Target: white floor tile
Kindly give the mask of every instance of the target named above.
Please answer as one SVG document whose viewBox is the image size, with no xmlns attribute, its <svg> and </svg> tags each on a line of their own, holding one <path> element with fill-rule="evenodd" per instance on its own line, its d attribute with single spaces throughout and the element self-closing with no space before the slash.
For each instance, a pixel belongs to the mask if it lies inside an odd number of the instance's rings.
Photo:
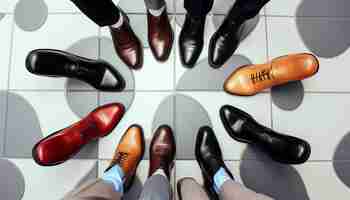
<svg viewBox="0 0 350 200">
<path fill-rule="evenodd" d="M 32 159 L 9 159 L 22 171 L 25 181 L 25 192 L 22 200 L 30 200 L 38 198 L 38 196 L 43 199 L 48 199 L 57 200 L 61 199 L 76 186 L 83 177 L 92 169 L 96 162 L 97 161 L 91 160 L 71 160 L 61 165 L 53 167 L 41 167 L 36 164 Z"/>
<path fill-rule="evenodd" d="M 346 0 L 337 0 L 331 2 L 327 0 L 297 0 L 282 2 L 284 1 L 273 1 L 273 0 L 268 3 L 266 11 L 266 15 L 285 16 L 304 16 L 311 17 L 315 16 L 320 17 L 349 17 L 348 9 L 350 5 L 350 2 Z"/>
<path fill-rule="evenodd" d="M 24 32 L 16 26 L 14 33 L 14 44 L 12 54 L 12 61 L 10 79 L 10 89 L 65 89 L 66 78 L 53 78 L 36 76 L 28 72 L 25 67 L 25 59 L 28 53 L 32 50 L 40 48 L 50 48 L 54 49 L 65 50 L 78 41 L 93 36 L 98 36 L 98 27 L 81 15 L 72 15 L 69 14 L 65 15 L 49 15 L 47 22 L 40 30 L 33 32 Z M 96 59 L 97 57 L 97 48 L 96 50 Z"/>
<path fill-rule="evenodd" d="M 325 200 L 331 199 L 335 196 L 340 199 L 345 199 L 345 197 L 350 195 L 349 188 L 344 185 L 338 178 L 335 172 L 331 162 L 323 162 L 317 163 L 311 162 L 313 163 L 309 163 L 295 167 L 302 177 L 308 192 L 310 199 Z"/>
<path fill-rule="evenodd" d="M 44 137 L 50 134 L 63 128 L 67 127 L 76 122 L 80 120 L 80 118 L 74 114 L 67 103 L 66 96 L 65 92 L 41 92 L 17 91 L 13 93 L 22 97 L 33 107 L 40 122 L 40 126 Z"/>
<path fill-rule="evenodd" d="M 350 62 L 349 56 L 350 54 L 350 50 L 346 50 L 343 54 L 333 58 L 319 58 L 320 64 L 320 68 L 318 73 L 314 76 L 303 81 L 305 90 L 307 91 L 326 92 L 350 92 L 350 86 L 338 80 L 347 80 L 348 78 L 347 74 L 350 73 L 350 69 L 347 67 Z M 269 17 L 268 20 L 268 27 L 269 55 L 270 59 L 284 55 L 289 54 L 296 53 L 311 52 L 304 43 L 298 31 L 295 19 L 293 18 Z"/>
<path fill-rule="evenodd" d="M 273 125 L 275 130 L 284 133 L 303 138 L 311 144 L 312 150 L 310 160 L 333 160 L 333 155 L 337 146 L 341 140 L 349 131 L 348 121 L 350 110 L 350 94 L 306 94 L 302 105 L 296 111 L 283 111 L 273 105 Z"/>
<path fill-rule="evenodd" d="M 14 9 L 17 2 L 16 0 L 3 0 L 0 4 L 0 12 L 4 12 L 8 13 L 13 12 Z"/>
<path fill-rule="evenodd" d="M 303 0 L 283 1 L 285 2 L 277 1 L 273 1 L 273 0 L 269 2 L 266 7 L 266 15 L 270 15 L 287 16 L 296 16 L 297 9 Z"/>
<path fill-rule="evenodd" d="M 51 13 L 63 12 L 66 13 L 75 13 L 80 12 L 78 8 L 69 0 L 64 1 L 48 0 L 44 0 L 48 8 L 48 12 Z M 0 4 L 0 12 L 7 12 L 14 13 L 17 3 L 21 1 L 19 0 L 4 0 L 5 2 Z M 35 9 L 34 5 L 33 7 L 29 7 L 31 8 L 29 9 Z M 33 10 L 34 13 L 35 10 Z"/>
</svg>

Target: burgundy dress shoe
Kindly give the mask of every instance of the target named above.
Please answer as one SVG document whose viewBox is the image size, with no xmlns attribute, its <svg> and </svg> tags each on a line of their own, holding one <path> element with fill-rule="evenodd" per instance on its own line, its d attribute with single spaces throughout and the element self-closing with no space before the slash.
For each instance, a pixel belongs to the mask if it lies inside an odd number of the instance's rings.
<svg viewBox="0 0 350 200">
<path fill-rule="evenodd" d="M 36 163 L 43 166 L 51 166 L 60 164 L 77 154 L 82 147 L 93 140 L 98 139 L 96 138 L 107 136 L 112 131 L 122 118 L 125 112 L 124 105 L 117 103 L 109 104 L 97 108 L 80 121 L 64 129 L 58 131 L 48 136 L 40 141 L 33 147 L 32 154 Z"/>
<path fill-rule="evenodd" d="M 121 12 L 121 16 L 123 16 L 123 23 L 119 28 L 115 28 L 110 26 L 110 30 L 114 45 L 116 52 L 123 62 L 128 66 L 133 69 L 139 69 L 142 67 L 143 63 L 143 47 L 140 41 L 130 26 L 129 21 L 129 19 L 125 13 Z"/>
<path fill-rule="evenodd" d="M 150 149 L 150 161 L 149 176 L 152 176 L 154 172 L 155 172 L 159 169 L 162 169 L 169 179 L 170 179 L 171 170 L 173 166 L 173 162 L 175 157 L 176 149 L 176 144 L 174 136 L 172 130 L 169 126 L 165 125 L 161 125 L 156 131 L 151 142 Z"/>
<path fill-rule="evenodd" d="M 170 54 L 173 45 L 173 41 L 174 35 L 172 28 L 169 21 L 168 15 L 166 10 L 164 10 L 160 16 L 154 16 L 148 12 L 148 39 L 150 47 L 154 56 L 157 60 L 161 62 L 165 62 L 168 58 Z"/>
</svg>

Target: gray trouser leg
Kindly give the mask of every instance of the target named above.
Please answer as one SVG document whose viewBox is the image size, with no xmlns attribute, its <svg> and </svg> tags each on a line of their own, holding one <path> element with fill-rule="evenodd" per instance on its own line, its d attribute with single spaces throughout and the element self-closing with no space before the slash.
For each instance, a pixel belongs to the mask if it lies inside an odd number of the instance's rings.
<svg viewBox="0 0 350 200">
<path fill-rule="evenodd" d="M 207 194 L 200 184 L 199 186 L 199 184 L 192 178 L 184 178 L 179 181 L 180 188 L 179 186 L 178 189 L 179 195 L 180 195 L 182 200 L 209 200 L 209 198 Z"/>
<path fill-rule="evenodd" d="M 166 0 L 144 0 L 146 5 L 147 10 L 148 9 L 157 10 L 164 6 L 166 4 L 165 1 Z"/>
<path fill-rule="evenodd" d="M 269 197 L 262 194 L 259 194 L 251 190 L 246 188 L 242 185 L 236 182 L 232 181 L 226 181 L 221 187 L 220 196 L 222 200 L 273 200 L 273 199 Z"/>
<path fill-rule="evenodd" d="M 73 190 L 62 199 L 65 200 L 120 200 L 122 195 L 121 193 L 115 191 L 115 190 L 112 184 L 105 182 L 100 179 L 99 179 L 86 183 L 82 186 Z"/>
<path fill-rule="evenodd" d="M 142 200 L 170 200 L 171 198 L 171 188 L 170 184 L 168 180 L 165 176 L 159 175 L 156 175 L 152 176 L 147 180 L 145 184 L 142 192 L 139 199 Z"/>
</svg>

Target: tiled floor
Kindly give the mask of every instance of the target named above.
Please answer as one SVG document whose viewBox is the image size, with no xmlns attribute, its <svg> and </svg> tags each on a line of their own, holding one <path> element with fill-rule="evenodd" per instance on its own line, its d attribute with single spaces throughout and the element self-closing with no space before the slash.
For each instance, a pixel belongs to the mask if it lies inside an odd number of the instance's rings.
<svg viewBox="0 0 350 200">
<path fill-rule="evenodd" d="M 155 128 L 162 123 L 168 123 L 175 131 L 179 148 L 175 168 L 173 186 L 178 179 L 187 176 L 193 176 L 201 183 L 201 174 L 193 156 L 193 139 L 199 125 L 212 125 L 220 142 L 226 162 L 238 181 L 259 192 L 265 193 L 279 200 L 347 200 L 350 194 L 350 125 L 348 121 L 350 117 L 350 85 L 348 81 L 350 58 L 350 29 L 349 0 L 306 0 L 282 1 L 272 0 L 262 11 L 257 24 L 252 31 L 242 42 L 234 57 L 229 62 L 225 69 L 211 70 L 206 62 L 208 41 L 232 3 L 228 0 L 216 0 L 212 15 L 208 17 L 205 46 L 197 67 L 202 69 L 186 70 L 180 63 L 176 40 L 171 56 L 166 63 L 158 63 L 152 56 L 146 40 L 147 28 L 143 1 L 120 0 L 119 5 L 128 13 L 135 31 L 143 40 L 145 48 L 145 62 L 143 70 L 130 72 L 115 55 L 112 48 L 108 29 L 98 27 L 81 14 L 70 1 L 44 0 L 48 9 L 48 18 L 40 29 L 30 32 L 22 30 L 15 20 L 15 4 L 22 0 L 0 0 L 0 112 L 0 162 L 10 162 L 18 168 L 12 172 L 23 176 L 24 187 L 12 188 L 14 193 L 24 191 L 23 200 L 42 199 L 60 199 L 70 190 L 88 177 L 100 176 L 112 155 L 115 147 L 124 131 L 132 124 L 137 123 L 143 126 L 148 142 Z M 305 94 L 302 104 L 294 111 L 287 111 L 278 107 L 272 102 L 269 89 L 253 97 L 238 97 L 229 95 L 223 92 L 220 86 L 221 82 L 212 75 L 223 77 L 241 62 L 261 63 L 278 56 L 298 52 L 312 52 L 320 57 L 320 70 L 317 75 L 303 82 Z M 97 106 L 113 101 L 119 101 L 127 105 L 128 111 L 123 119 L 111 135 L 85 147 L 75 158 L 59 166 L 47 168 L 37 166 L 31 158 L 31 148 L 37 140 L 71 124 Z M 91 58 L 101 57 L 115 64 L 120 72 L 127 77 L 127 91 L 119 94 L 101 93 L 78 81 L 40 77 L 29 74 L 24 65 L 27 52 L 37 48 L 51 48 L 72 51 Z M 225 131 L 219 119 L 218 110 L 223 104 L 231 104 L 245 110 L 252 115 L 260 122 L 278 131 L 306 139 L 312 145 L 312 153 L 309 161 L 305 165 L 291 166 L 281 165 L 269 160 L 260 152 L 232 140 Z M 180 31 L 184 10 L 182 6 L 183 1 L 168 0 L 168 9 L 171 14 L 171 21 L 177 37 Z M 133 199 L 140 191 L 140 185 L 147 179 L 148 161 L 144 160 L 138 170 L 139 180 L 138 188 L 134 187 Z M 11 174 L 6 174 L 0 169 L 0 187 L 5 177 L 11 178 Z M 35 6 L 31 6 L 25 14 L 31 20 L 31 13 L 35 13 Z M 42 0 L 32 0 L 33 5 Z M 208 81 L 213 82 L 209 87 Z"/>
</svg>

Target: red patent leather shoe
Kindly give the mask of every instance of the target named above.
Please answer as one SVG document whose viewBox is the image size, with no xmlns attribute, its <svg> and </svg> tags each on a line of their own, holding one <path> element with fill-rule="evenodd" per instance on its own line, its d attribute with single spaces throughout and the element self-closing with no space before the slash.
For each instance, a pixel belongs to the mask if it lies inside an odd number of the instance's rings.
<svg viewBox="0 0 350 200">
<path fill-rule="evenodd" d="M 122 118 L 125 112 L 124 105 L 117 103 L 109 104 L 97 108 L 80 121 L 64 129 L 58 131 L 48 136 L 40 141 L 33 147 L 32 154 L 36 163 L 43 166 L 52 166 L 60 164 L 69 159 L 79 152 L 82 147 L 93 140 L 106 136 L 112 131 Z"/>
</svg>

